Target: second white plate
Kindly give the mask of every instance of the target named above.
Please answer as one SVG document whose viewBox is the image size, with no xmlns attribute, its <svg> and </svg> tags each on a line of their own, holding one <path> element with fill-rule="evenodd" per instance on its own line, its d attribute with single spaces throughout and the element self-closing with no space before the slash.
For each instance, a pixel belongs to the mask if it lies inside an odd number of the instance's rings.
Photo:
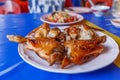
<svg viewBox="0 0 120 80">
<path fill-rule="evenodd" d="M 117 19 L 112 19 L 110 20 L 113 25 L 118 28 L 120 28 L 120 19 L 119 19 L 115 18 Z"/>
<path fill-rule="evenodd" d="M 78 20 L 73 22 L 62 23 L 58 23 L 52 22 L 46 20 L 47 16 L 52 15 L 50 14 L 46 14 L 40 17 L 40 20 L 44 22 L 52 25 L 56 25 L 63 26 L 72 24 L 82 21 L 84 18 L 82 15 L 74 13 L 67 13 L 72 16 L 77 16 Z"/>
<path fill-rule="evenodd" d="M 92 9 L 87 7 L 67 7 L 69 8 L 65 8 L 65 11 L 78 13 L 88 13 L 92 12 Z"/>
</svg>

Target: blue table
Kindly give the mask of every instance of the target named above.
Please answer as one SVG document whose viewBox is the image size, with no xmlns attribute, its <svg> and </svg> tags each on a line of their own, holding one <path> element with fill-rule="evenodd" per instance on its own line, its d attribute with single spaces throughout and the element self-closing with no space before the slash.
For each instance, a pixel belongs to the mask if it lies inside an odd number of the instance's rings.
<svg viewBox="0 0 120 80">
<path fill-rule="evenodd" d="M 38 68 L 33 67 L 22 60 L 20 56 L 18 54 L 18 49 L 17 51 L 18 44 L 13 42 L 9 42 L 7 38 L 6 37 L 7 34 L 16 34 L 24 36 L 29 32 L 35 28 L 42 24 L 42 23 L 39 19 L 40 16 L 44 14 L 26 14 L 14 15 L 10 14 L 12 15 L 0 15 L 0 80 L 104 80 L 120 80 L 120 67 L 119 69 L 116 65 L 112 64 L 106 67 L 99 70 L 87 73 L 71 74 L 62 74 L 49 72 L 37 69 Z M 112 25 L 107 26 L 106 23 L 108 23 L 110 24 L 110 22 L 105 20 L 104 17 L 98 18 L 97 18 L 91 13 L 87 13 L 89 14 L 83 14 L 84 18 L 105 29 L 120 37 L 120 28 L 116 28 Z M 8 70 L 12 69 L 12 70 L 5 74 L 3 72 L 4 69 L 6 73 L 6 69 Z M 12 68 L 16 66 L 17 65 L 18 65 L 16 68 Z M 15 65 L 15 66 L 12 65 L 16 64 Z M 18 63 L 19 62 L 21 63 Z"/>
</svg>

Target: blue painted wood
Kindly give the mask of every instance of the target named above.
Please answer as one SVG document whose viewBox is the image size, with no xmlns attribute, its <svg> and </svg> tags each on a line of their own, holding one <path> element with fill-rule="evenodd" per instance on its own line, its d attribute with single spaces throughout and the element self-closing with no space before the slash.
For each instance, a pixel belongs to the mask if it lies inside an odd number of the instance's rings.
<svg viewBox="0 0 120 80">
<path fill-rule="evenodd" d="M 41 22 L 39 18 L 44 14 L 21 14 L 19 15 L 11 14 L 9 15 L 0 15 L 0 72 L 5 69 L 13 65 L 22 60 L 18 53 L 17 46 L 18 48 L 18 44 L 13 42 L 9 42 L 7 38 L 6 37 L 7 34 L 16 34 L 20 35 L 25 36 L 32 30 L 42 24 L 44 22 Z M 19 66 L 7 74 L 0 76 L 0 80 L 104 80 L 119 80 L 120 78 L 120 68 L 119 68 L 113 64 L 110 65 L 106 67 L 99 70 L 87 73 L 73 74 L 63 74 L 53 73 L 37 69 L 28 64 L 24 62 L 24 63 Z M 105 25 L 106 21 L 105 22 L 104 17 L 99 18 L 95 17 L 92 13 L 88 13 L 86 14 L 82 14 L 84 17 L 86 19 L 103 28 L 111 32 L 120 37 L 120 28 L 115 28 L 112 24 L 111 26 L 107 26 Z"/>
</svg>

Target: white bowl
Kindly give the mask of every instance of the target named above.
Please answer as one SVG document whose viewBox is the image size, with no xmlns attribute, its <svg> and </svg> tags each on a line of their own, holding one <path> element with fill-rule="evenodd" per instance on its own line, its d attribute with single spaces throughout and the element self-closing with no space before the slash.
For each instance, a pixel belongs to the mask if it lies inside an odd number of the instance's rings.
<svg viewBox="0 0 120 80">
<path fill-rule="evenodd" d="M 115 27 L 120 28 L 120 19 L 111 19 L 111 22 Z"/>
<path fill-rule="evenodd" d="M 119 19 L 120 15 L 120 12 L 113 12 L 112 15 L 117 18 L 118 17 Z"/>
<path fill-rule="evenodd" d="M 100 17 L 104 15 L 104 13 L 105 13 L 111 8 L 109 6 L 101 5 L 95 5 L 97 6 L 93 6 L 91 7 L 93 14 L 94 12 L 95 16 Z"/>
</svg>

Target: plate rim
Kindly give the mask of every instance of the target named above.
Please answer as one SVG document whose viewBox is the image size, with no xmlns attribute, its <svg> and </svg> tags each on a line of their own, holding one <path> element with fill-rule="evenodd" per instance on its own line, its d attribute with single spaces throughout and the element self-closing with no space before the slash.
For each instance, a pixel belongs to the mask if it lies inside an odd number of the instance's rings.
<svg viewBox="0 0 120 80">
<path fill-rule="evenodd" d="M 87 7 L 67 7 L 74 10 L 69 12 L 73 12 L 81 14 L 80 13 L 82 14 L 83 13 L 91 13 L 92 11 L 92 9 Z M 83 12 L 79 12 L 73 9 L 76 9 L 74 8 L 86 9 L 88 9 Z M 65 9 L 67 9 L 66 7 Z"/>
</svg>

